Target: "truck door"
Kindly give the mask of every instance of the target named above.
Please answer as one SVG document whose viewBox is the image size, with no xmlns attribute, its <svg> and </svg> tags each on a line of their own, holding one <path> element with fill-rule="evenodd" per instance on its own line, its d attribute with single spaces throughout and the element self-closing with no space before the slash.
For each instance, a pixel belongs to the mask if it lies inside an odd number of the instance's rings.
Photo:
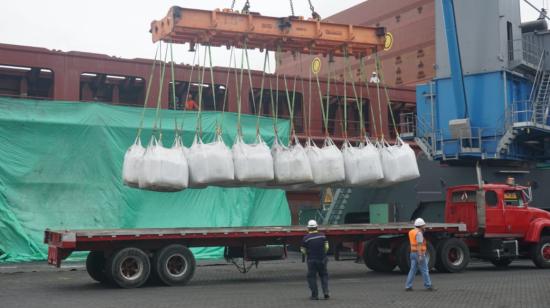
<svg viewBox="0 0 550 308">
<path fill-rule="evenodd" d="M 488 190 L 485 192 L 486 214 L 486 236 L 490 237 L 491 235 L 498 236 L 505 233 L 505 216 L 502 202 L 498 195 L 498 192 L 493 190 Z"/>
<path fill-rule="evenodd" d="M 504 190 L 502 201 L 504 206 L 505 224 L 505 233 L 513 237 L 523 237 L 527 230 L 529 226 L 530 218 L 530 213 L 526 205 L 526 200 L 524 200 L 522 192 L 519 190 Z"/>
</svg>

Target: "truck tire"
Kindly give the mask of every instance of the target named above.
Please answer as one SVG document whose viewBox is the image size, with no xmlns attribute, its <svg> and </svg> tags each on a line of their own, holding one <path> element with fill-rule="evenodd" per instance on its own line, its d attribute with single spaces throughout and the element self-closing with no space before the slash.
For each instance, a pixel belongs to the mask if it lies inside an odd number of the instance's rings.
<svg viewBox="0 0 550 308">
<path fill-rule="evenodd" d="M 410 244 L 408 240 L 404 240 L 399 247 L 397 251 L 397 264 L 401 273 L 408 273 L 410 270 Z M 427 250 L 426 254 L 428 258 L 429 263 L 428 264 L 429 269 L 433 268 L 435 264 L 435 259 L 436 254 L 434 246 L 429 242 L 427 242 Z"/>
<path fill-rule="evenodd" d="M 538 244 L 532 246 L 531 251 L 531 257 L 535 265 L 539 268 L 547 269 L 550 268 L 550 237 L 546 236 L 541 238 Z"/>
<path fill-rule="evenodd" d="M 498 268 L 505 268 L 509 266 L 512 263 L 513 259 L 507 258 L 503 259 L 498 259 L 490 260 L 491 263 Z"/>
<path fill-rule="evenodd" d="M 177 244 L 164 247 L 158 251 L 153 258 L 153 263 L 155 274 L 154 276 L 158 278 L 163 284 L 171 286 L 176 285 L 185 285 L 193 277 L 196 265 L 195 259 L 193 254 L 187 247 Z"/>
<path fill-rule="evenodd" d="M 370 269 L 374 271 L 381 272 L 391 272 L 396 267 L 396 263 L 391 260 L 389 253 L 384 253 L 380 252 L 379 248 L 383 247 L 384 241 L 379 238 L 368 241 L 365 247 L 364 252 L 363 258 L 366 266 Z"/>
<path fill-rule="evenodd" d="M 150 275 L 150 271 L 151 267 L 149 258 L 143 250 L 132 247 L 116 250 L 107 260 L 106 271 L 107 276 L 113 283 L 122 288 L 136 288 L 142 286 L 148 279 Z"/>
<path fill-rule="evenodd" d="M 102 283 L 106 283 L 108 280 L 105 271 L 106 259 L 102 251 L 90 251 L 87 257 L 86 262 L 86 268 L 87 272 L 91 278 L 98 282 Z"/>
<path fill-rule="evenodd" d="M 462 240 L 455 238 L 449 238 L 441 241 L 438 245 L 436 261 L 435 266 L 438 271 L 443 272 L 454 273 L 463 271 L 467 266 L 470 260 L 470 252 L 468 247 Z"/>
</svg>

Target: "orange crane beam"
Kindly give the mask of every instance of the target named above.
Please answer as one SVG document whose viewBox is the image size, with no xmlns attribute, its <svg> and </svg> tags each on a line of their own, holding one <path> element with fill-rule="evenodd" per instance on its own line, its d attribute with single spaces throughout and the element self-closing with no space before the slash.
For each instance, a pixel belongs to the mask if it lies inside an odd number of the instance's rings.
<svg viewBox="0 0 550 308">
<path fill-rule="evenodd" d="M 165 18 L 151 23 L 152 42 L 163 41 L 176 43 L 205 44 L 212 46 L 232 46 L 243 48 L 246 40 L 246 47 L 250 49 L 259 48 L 260 50 L 285 51 L 339 56 L 343 56 L 346 48 L 348 55 L 358 57 L 367 55 L 384 48 L 385 36 L 385 27 L 370 27 L 340 24 L 311 20 L 305 20 L 301 17 L 287 17 L 281 18 L 262 16 L 256 13 L 244 14 L 229 10 L 216 10 L 212 11 L 184 8 L 173 6 Z"/>
</svg>

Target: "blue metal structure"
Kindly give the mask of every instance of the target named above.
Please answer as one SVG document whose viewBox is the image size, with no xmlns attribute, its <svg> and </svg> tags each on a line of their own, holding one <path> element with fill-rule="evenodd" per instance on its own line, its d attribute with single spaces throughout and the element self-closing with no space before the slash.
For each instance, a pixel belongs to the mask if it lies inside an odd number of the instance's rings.
<svg viewBox="0 0 550 308">
<path fill-rule="evenodd" d="M 448 49 L 448 59 L 438 58 L 437 65 L 441 71 L 448 69 L 451 76 L 441 73 L 429 83 L 417 86 L 417 119 L 416 142 L 430 158 L 443 161 L 492 159 L 510 161 L 550 161 L 550 65 L 546 55 L 550 49 L 550 36 L 548 30 L 540 27 L 535 31 L 523 29 L 519 21 L 519 2 L 516 9 L 506 0 L 489 0 L 485 1 L 465 0 L 458 2 L 451 0 L 434 0 L 445 25 L 445 39 L 436 44 L 436 48 Z M 461 42 L 467 43 L 466 57 L 460 52 Z M 494 61 L 481 68 L 480 58 Z M 457 4 L 461 10 L 462 16 L 457 17 Z M 476 33 L 476 29 L 482 29 L 483 35 Z M 467 72 L 463 74 L 463 66 L 468 67 Z M 460 127 L 456 127 L 457 120 L 462 122 Z M 513 39 L 514 33 L 522 38 Z M 498 25 L 493 28 L 484 25 Z"/>
<path fill-rule="evenodd" d="M 445 32 L 446 32 L 448 48 L 451 70 L 456 73 L 451 76 L 456 104 L 464 109 L 463 118 L 468 118 L 468 107 L 465 92 L 464 82 L 459 42 L 458 40 L 454 8 L 453 0 L 442 0 L 444 20 L 445 22 Z"/>
</svg>

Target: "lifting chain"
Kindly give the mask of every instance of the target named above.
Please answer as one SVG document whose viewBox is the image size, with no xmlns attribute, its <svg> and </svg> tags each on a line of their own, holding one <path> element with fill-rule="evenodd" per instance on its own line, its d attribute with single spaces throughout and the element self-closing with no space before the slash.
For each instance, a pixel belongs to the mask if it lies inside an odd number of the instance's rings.
<svg viewBox="0 0 550 308">
<path fill-rule="evenodd" d="M 233 0 L 230 9 L 231 7 L 231 11 L 233 11 L 235 6 L 236 0 Z"/>
<path fill-rule="evenodd" d="M 293 0 L 289 0 L 290 4 L 291 12 L 291 16 L 295 16 L 293 4 Z"/>
<path fill-rule="evenodd" d="M 314 7 L 311 1 L 312 0 L 308 0 L 309 6 L 311 11 L 311 15 L 313 19 L 319 21 L 321 20 L 321 16 L 316 12 Z"/>
<path fill-rule="evenodd" d="M 245 4 L 241 12 L 243 14 L 249 14 L 250 12 L 250 5 L 249 0 L 246 0 Z"/>
</svg>

